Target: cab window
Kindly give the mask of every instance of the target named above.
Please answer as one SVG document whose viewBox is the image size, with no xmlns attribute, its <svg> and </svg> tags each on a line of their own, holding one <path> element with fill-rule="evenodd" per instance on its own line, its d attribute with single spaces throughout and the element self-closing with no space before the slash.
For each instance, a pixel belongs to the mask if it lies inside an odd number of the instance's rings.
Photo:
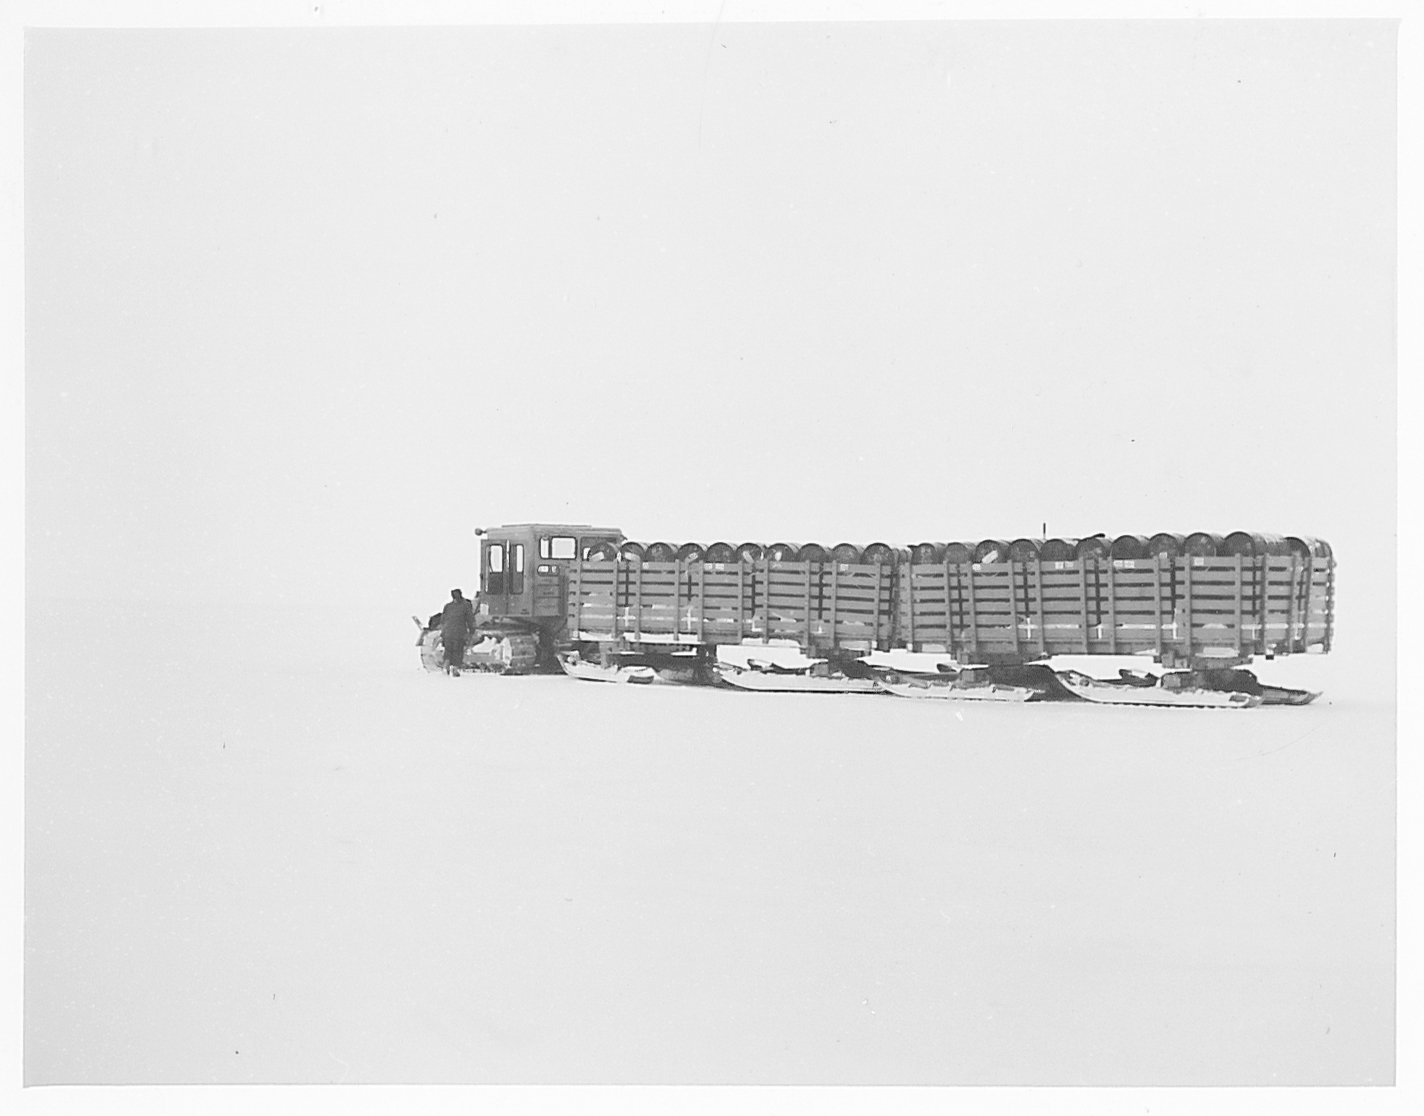
<svg viewBox="0 0 1424 1116">
<path fill-rule="evenodd" d="M 547 559 L 574 559 L 577 554 L 577 545 L 575 537 L 565 536 L 541 537 L 539 544 L 539 557 Z"/>
<path fill-rule="evenodd" d="M 500 595 L 505 592 L 504 583 L 504 544 L 497 543 L 488 545 L 486 553 L 486 592 L 492 595 Z"/>
<path fill-rule="evenodd" d="M 523 544 L 512 544 L 511 560 L 509 574 L 509 593 L 513 595 L 522 593 L 524 588 L 525 556 L 525 548 Z"/>
</svg>

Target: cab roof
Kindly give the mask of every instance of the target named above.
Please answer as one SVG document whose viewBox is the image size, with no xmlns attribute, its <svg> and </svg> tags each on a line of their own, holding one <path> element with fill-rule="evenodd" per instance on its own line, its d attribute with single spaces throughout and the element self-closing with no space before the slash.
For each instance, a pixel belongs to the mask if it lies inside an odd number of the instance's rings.
<svg viewBox="0 0 1424 1116">
<path fill-rule="evenodd" d="M 583 535 L 601 535 L 623 537 L 621 529 L 613 527 L 600 527 L 589 524 L 553 523 L 537 522 L 529 523 L 506 524 L 486 529 L 487 534 L 499 531 L 531 531 L 537 533 Z"/>
</svg>

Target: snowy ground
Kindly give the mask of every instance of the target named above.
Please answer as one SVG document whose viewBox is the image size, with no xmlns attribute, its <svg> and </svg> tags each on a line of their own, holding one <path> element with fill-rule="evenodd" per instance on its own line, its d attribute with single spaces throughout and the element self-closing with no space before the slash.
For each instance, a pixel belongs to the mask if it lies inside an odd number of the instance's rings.
<svg viewBox="0 0 1424 1116">
<path fill-rule="evenodd" d="M 168 621 L 141 608 L 31 602 L 28 635 L 26 1077 L 28 1082 L 1186 1083 L 1384 1083 L 1394 1078 L 1394 744 L 1392 700 L 1336 655 L 1262 677 L 1328 691 L 1313 707 L 1243 711 L 1136 710 L 1060 704 L 987 707 L 861 696 L 759 695 L 693 688 L 605 686 L 556 678 L 439 677 L 420 671 L 408 618 L 369 644 L 289 620 Z"/>
</svg>

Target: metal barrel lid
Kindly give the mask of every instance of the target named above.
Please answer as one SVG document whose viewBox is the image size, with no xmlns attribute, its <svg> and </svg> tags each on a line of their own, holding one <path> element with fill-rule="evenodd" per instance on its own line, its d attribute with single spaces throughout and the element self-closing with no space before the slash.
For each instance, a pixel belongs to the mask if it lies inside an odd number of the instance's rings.
<svg viewBox="0 0 1424 1116">
<path fill-rule="evenodd" d="M 979 542 L 975 547 L 973 553 L 973 561 L 977 563 L 995 563 L 1007 561 L 1009 544 L 1006 540 L 998 539 L 986 539 Z"/>
<path fill-rule="evenodd" d="M 663 542 L 655 542 L 647 545 L 644 550 L 644 560 L 650 562 L 667 562 L 676 560 L 677 551 L 671 544 Z"/>
<path fill-rule="evenodd" d="M 830 553 L 823 547 L 816 543 L 804 544 L 800 549 L 800 561 L 824 563 L 830 561 Z"/>
<path fill-rule="evenodd" d="M 639 543 L 631 541 L 625 541 L 619 546 L 618 555 L 621 559 L 625 560 L 643 561 L 645 554 L 644 547 Z"/>
<path fill-rule="evenodd" d="M 1148 548 L 1150 556 L 1155 557 L 1166 556 L 1174 559 L 1182 555 L 1185 538 L 1182 534 L 1170 533 L 1158 533 L 1150 538 L 1148 542 Z"/>
<path fill-rule="evenodd" d="M 685 562 L 695 562 L 703 560 L 705 551 L 701 543 L 689 542 L 681 545 L 676 552 L 677 560 Z"/>
<path fill-rule="evenodd" d="M 1319 558 L 1329 558 L 1332 554 L 1331 548 L 1325 540 L 1307 536 L 1288 536 L 1286 541 L 1292 552 L 1302 557 L 1311 556 Z"/>
<path fill-rule="evenodd" d="M 1141 535 L 1122 535 L 1113 540 L 1110 550 L 1112 559 L 1133 560 L 1148 558 L 1151 555 L 1149 537 Z"/>
<path fill-rule="evenodd" d="M 1075 538 L 1049 538 L 1040 546 L 1039 555 L 1041 561 L 1076 561 L 1076 549 L 1079 539 Z"/>
<path fill-rule="evenodd" d="M 704 560 L 710 563 L 728 563 L 736 560 L 736 550 L 731 544 L 719 541 L 709 545 L 704 554 Z"/>
<path fill-rule="evenodd" d="M 1290 545 L 1282 536 L 1238 531 L 1225 536 L 1219 554 L 1226 557 L 1238 555 L 1245 557 L 1286 556 L 1290 555 Z"/>
<path fill-rule="evenodd" d="M 1215 557 L 1219 555 L 1223 541 L 1222 536 L 1207 532 L 1199 532 L 1188 535 L 1183 541 L 1182 552 L 1184 556 L 1199 557 Z"/>
<path fill-rule="evenodd" d="M 611 561 L 616 560 L 619 554 L 619 550 L 613 543 L 606 541 L 590 544 L 585 559 L 587 561 Z"/>
<path fill-rule="evenodd" d="M 1010 543 L 1007 553 L 1009 559 L 1016 562 L 1034 562 L 1040 559 L 1042 544 L 1044 540 L 1031 538 L 1019 538 Z"/>
<path fill-rule="evenodd" d="M 860 562 L 862 551 L 856 544 L 845 542 L 834 545 L 831 551 L 832 556 L 837 562 L 853 564 Z"/>
<path fill-rule="evenodd" d="M 861 561 L 866 564 L 884 564 L 890 562 L 894 553 L 893 549 L 887 544 L 881 542 L 877 542 L 866 546 L 862 552 Z"/>
<path fill-rule="evenodd" d="M 914 545 L 910 549 L 911 562 L 915 564 L 937 564 L 943 560 L 944 548 L 942 544 L 930 542 L 923 542 Z"/>
<path fill-rule="evenodd" d="M 974 549 L 973 545 L 963 542 L 951 542 L 945 545 L 944 554 L 944 560 L 951 563 L 960 565 L 967 564 L 973 561 Z"/>
<path fill-rule="evenodd" d="M 1104 535 L 1098 534 L 1080 540 L 1075 549 L 1075 556 L 1079 559 L 1107 559 L 1111 557 L 1113 541 Z"/>
<path fill-rule="evenodd" d="M 760 560 L 764 553 L 764 549 L 759 543 L 745 542 L 736 546 L 735 553 L 738 560 L 745 562 L 755 562 Z"/>
<path fill-rule="evenodd" d="M 775 543 L 765 551 L 764 557 L 768 557 L 773 561 L 797 561 L 799 556 L 799 548 L 793 544 L 785 543 Z"/>
</svg>

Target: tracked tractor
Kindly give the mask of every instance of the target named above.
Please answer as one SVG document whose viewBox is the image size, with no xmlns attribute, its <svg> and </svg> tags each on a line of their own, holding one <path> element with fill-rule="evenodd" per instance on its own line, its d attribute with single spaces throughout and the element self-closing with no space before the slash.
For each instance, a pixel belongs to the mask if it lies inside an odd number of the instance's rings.
<svg viewBox="0 0 1424 1116">
<path fill-rule="evenodd" d="M 467 669 L 512 674 L 559 670 L 556 653 L 566 645 L 568 568 L 577 562 L 614 561 L 625 538 L 619 530 L 588 525 L 534 523 L 475 529 L 481 541 L 479 590 L 473 601 L 478 627 L 466 647 L 463 666 Z M 445 663 L 438 612 L 423 623 L 417 616 L 422 664 L 429 670 L 440 671 Z"/>
</svg>

